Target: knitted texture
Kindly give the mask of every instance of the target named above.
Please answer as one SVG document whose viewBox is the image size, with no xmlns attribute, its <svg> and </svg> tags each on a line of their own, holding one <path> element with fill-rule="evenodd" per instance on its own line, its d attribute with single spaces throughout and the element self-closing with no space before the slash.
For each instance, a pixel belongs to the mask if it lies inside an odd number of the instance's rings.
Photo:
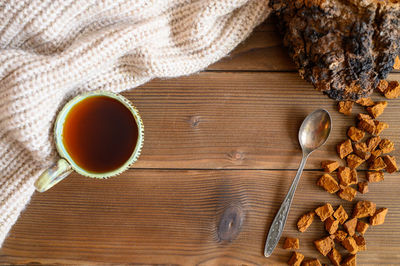
<svg viewBox="0 0 400 266">
<path fill-rule="evenodd" d="M 267 0 L 121 0 L 76 1 L 71 0 L 9 0 L 0 2 L 0 246 L 21 212 L 29 201 L 34 191 L 34 183 L 42 171 L 57 160 L 52 133 L 52 127 L 57 113 L 67 101 L 77 94 L 87 91 L 100 89 L 118 92 L 136 87 L 156 77 L 173 77 L 190 74 L 203 69 L 227 54 L 250 34 L 253 28 L 264 20 L 270 12 Z"/>
</svg>

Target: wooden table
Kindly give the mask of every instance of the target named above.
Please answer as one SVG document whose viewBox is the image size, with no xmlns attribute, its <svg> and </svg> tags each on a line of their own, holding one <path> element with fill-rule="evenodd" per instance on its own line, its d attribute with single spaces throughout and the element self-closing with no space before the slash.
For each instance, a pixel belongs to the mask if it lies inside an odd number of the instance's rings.
<svg viewBox="0 0 400 266">
<path fill-rule="evenodd" d="M 348 212 L 354 203 L 346 202 L 316 186 L 316 180 L 321 174 L 319 162 L 324 159 L 337 159 L 334 146 L 345 138 L 346 129 L 353 124 L 355 115 L 345 116 L 337 112 L 335 102 L 313 89 L 311 85 L 300 78 L 291 62 L 271 21 L 267 21 L 229 56 L 200 73 L 181 78 L 156 80 L 124 93 L 140 110 L 145 126 L 145 145 L 139 162 L 122 175 L 106 180 L 94 180 L 74 174 L 46 193 L 36 193 L 7 238 L 0 252 L 0 264 L 113 264 L 258 265 L 285 264 L 292 252 L 281 249 L 282 240 L 270 259 L 263 256 L 264 243 L 269 226 L 285 195 L 296 172 L 301 156 L 296 133 L 303 119 L 309 112 L 321 107 L 330 111 L 333 118 L 333 132 L 326 145 L 310 157 L 297 191 L 283 236 L 300 237 L 301 253 L 308 257 L 316 257 L 325 263 L 330 262 L 315 250 L 312 241 L 325 236 L 322 222 L 317 219 L 306 233 L 298 233 L 295 225 L 299 216 L 327 202 L 336 206 L 342 203 Z M 368 251 L 358 254 L 359 264 L 396 264 L 400 262 L 400 177 L 397 173 L 386 177 L 384 182 L 371 184 L 369 193 L 357 196 L 357 200 L 366 199 L 375 202 L 378 207 L 389 207 L 389 212 L 385 224 L 368 230 L 366 236 Z M 383 134 L 400 146 L 400 100 L 391 100 L 381 119 L 391 125 Z M 400 74 L 393 73 L 390 79 L 400 79 Z M 357 106 L 355 112 L 363 110 Z"/>
</svg>

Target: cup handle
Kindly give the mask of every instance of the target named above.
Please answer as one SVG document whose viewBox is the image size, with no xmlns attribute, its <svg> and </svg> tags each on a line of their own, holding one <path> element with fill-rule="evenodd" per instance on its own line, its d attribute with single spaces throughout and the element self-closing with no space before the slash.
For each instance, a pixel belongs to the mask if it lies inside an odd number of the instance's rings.
<svg viewBox="0 0 400 266">
<path fill-rule="evenodd" d="M 59 159 L 57 163 L 52 166 L 44 171 L 36 181 L 34 185 L 35 185 L 36 190 L 39 192 L 43 192 L 49 189 L 58 183 L 66 177 L 73 171 L 69 163 L 64 159 Z"/>
</svg>

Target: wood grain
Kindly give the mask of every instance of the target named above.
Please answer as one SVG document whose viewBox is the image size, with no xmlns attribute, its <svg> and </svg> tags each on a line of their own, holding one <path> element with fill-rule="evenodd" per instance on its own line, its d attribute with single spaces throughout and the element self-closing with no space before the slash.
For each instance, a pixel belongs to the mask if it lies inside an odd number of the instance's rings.
<svg viewBox="0 0 400 266">
<path fill-rule="evenodd" d="M 263 257 L 263 247 L 267 230 L 294 176 L 295 171 L 239 170 L 146 170 L 132 169 L 118 177 L 105 180 L 94 180 L 74 175 L 47 192 L 35 195 L 29 207 L 12 230 L 3 248 L 0 263 L 24 264 L 28 262 L 70 264 L 97 264 L 112 263 L 119 264 L 138 263 L 194 265 L 225 265 L 284 264 L 292 252 L 281 249 L 282 241 L 269 259 Z M 359 254 L 359 263 L 396 264 L 400 259 L 400 241 L 396 232 L 400 232 L 398 201 L 399 173 L 389 177 L 382 183 L 372 185 L 369 193 L 357 198 L 372 200 L 380 207 L 389 207 L 389 213 L 385 224 L 368 229 L 366 235 L 368 251 Z M 328 202 L 334 205 L 343 204 L 347 211 L 351 211 L 352 205 L 324 191 L 314 184 L 321 172 L 312 171 L 304 174 L 295 197 L 289 219 L 283 236 L 300 237 L 300 251 L 308 257 L 317 257 L 327 264 L 327 259 L 318 254 L 311 242 L 324 236 L 323 224 L 317 218 L 307 232 L 301 234 L 294 228 L 299 215 Z M 220 220 L 224 213 L 233 206 L 241 210 L 243 215 L 242 227 L 236 238 L 229 241 L 223 241 L 218 236 Z"/>
<path fill-rule="evenodd" d="M 202 73 L 177 79 L 155 80 L 137 89 L 124 93 L 138 108 L 143 118 L 145 129 L 145 142 L 143 152 L 139 161 L 134 167 L 143 168 L 187 168 L 220 169 L 234 168 L 241 169 L 296 169 L 301 159 L 301 154 L 297 138 L 298 128 L 306 115 L 317 108 L 325 108 L 331 113 L 333 120 L 333 132 L 326 145 L 312 155 L 307 165 L 307 169 L 320 169 L 319 163 L 323 159 L 336 158 L 336 144 L 344 140 L 348 127 L 355 124 L 355 115 L 364 109 L 355 105 L 353 116 L 346 116 L 337 112 L 336 103 L 321 93 L 316 91 L 295 73 L 225 73 Z M 396 116 L 400 111 L 400 100 L 391 100 L 385 113 L 378 119 L 388 122 L 391 126 L 382 135 L 391 139 L 396 143 L 400 143 L 398 131 L 400 123 Z M 393 74 L 390 79 L 400 79 L 400 74 Z M 383 100 L 381 96 L 374 94 L 374 100 Z M 400 155 L 396 150 L 393 155 Z"/>
</svg>

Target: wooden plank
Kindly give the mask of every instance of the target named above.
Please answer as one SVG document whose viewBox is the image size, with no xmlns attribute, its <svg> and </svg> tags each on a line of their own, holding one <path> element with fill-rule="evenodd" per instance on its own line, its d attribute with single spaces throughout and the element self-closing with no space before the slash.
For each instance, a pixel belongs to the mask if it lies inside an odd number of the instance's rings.
<svg viewBox="0 0 400 266">
<path fill-rule="evenodd" d="M 326 145 L 312 155 L 307 165 L 307 169 L 318 169 L 321 159 L 336 159 L 336 144 L 344 140 L 347 128 L 355 123 L 354 116 L 345 116 L 336 111 L 336 103 L 321 93 L 314 90 L 310 84 L 304 81 L 295 73 L 204 73 L 175 79 L 155 80 L 137 89 L 124 93 L 138 108 L 143 118 L 145 129 L 145 142 L 140 161 L 133 167 L 142 168 L 187 168 L 220 169 L 234 168 L 238 169 L 297 169 L 300 159 L 301 153 L 297 138 L 297 131 L 302 121 L 307 114 L 318 108 L 324 108 L 332 114 L 334 124 L 332 134 Z M 397 116 L 400 111 L 400 100 L 391 100 L 387 109 L 380 119 L 389 123 L 391 127 L 382 134 L 399 144 L 400 137 L 397 133 L 400 123 Z M 400 74 L 393 74 L 391 78 L 400 80 Z M 355 106 L 355 113 L 362 111 L 361 107 Z M 374 100 L 383 99 L 379 95 L 374 95 Z M 397 150 L 393 155 L 400 155 Z"/>
<path fill-rule="evenodd" d="M 106 180 L 95 180 L 73 175 L 46 193 L 35 194 L 29 206 L 15 225 L 0 252 L 0 264 L 102 264 L 157 264 L 204 265 L 227 264 L 237 265 L 284 264 L 288 259 L 291 252 L 281 249 L 282 241 L 272 256 L 267 259 L 262 254 L 268 228 L 294 176 L 295 171 L 231 170 L 147 170 L 134 169 L 126 172 L 120 176 Z M 384 182 L 370 185 L 370 192 L 357 198 L 374 201 L 378 207 L 389 207 L 386 224 L 368 229 L 366 236 L 368 251 L 359 254 L 358 261 L 360 265 L 368 263 L 374 265 L 397 264 L 400 259 L 400 240 L 395 232 L 400 232 L 400 219 L 398 191 L 400 176 L 396 174 L 386 178 Z M 329 262 L 313 248 L 312 241 L 325 236 L 322 222 L 317 218 L 306 233 L 298 233 L 294 225 L 300 215 L 328 202 L 334 205 L 342 204 L 349 213 L 353 205 L 323 191 L 315 185 L 319 172 L 309 171 L 304 173 L 294 200 L 290 216 L 283 236 L 300 237 L 300 251 L 308 257 L 318 257 L 324 264 Z M 236 237 L 221 229 L 220 222 L 226 213 L 242 218 L 242 225 Z M 240 219 L 235 219 L 231 228 L 235 228 Z M 222 234 L 227 240 L 221 239 Z"/>
</svg>

